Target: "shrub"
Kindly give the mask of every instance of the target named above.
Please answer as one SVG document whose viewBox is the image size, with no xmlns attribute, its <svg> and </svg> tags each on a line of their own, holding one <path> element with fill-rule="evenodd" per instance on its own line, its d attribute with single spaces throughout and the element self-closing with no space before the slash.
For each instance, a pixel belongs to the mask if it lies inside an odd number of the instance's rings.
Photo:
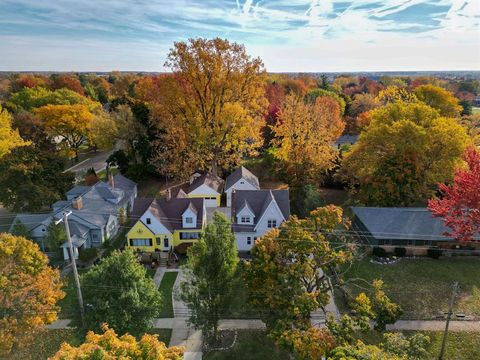
<svg viewBox="0 0 480 360">
<path fill-rule="evenodd" d="M 385 257 L 387 254 L 386 250 L 384 248 L 380 247 L 375 247 L 372 249 L 372 253 L 374 256 L 381 257 Z"/>
<path fill-rule="evenodd" d="M 394 255 L 398 257 L 403 257 L 405 256 L 407 251 L 406 248 L 402 247 L 395 247 L 394 250 Z"/>
<path fill-rule="evenodd" d="M 432 248 L 427 250 L 427 254 L 430 258 L 437 259 L 443 254 L 443 250 L 436 248 Z"/>
<path fill-rule="evenodd" d="M 79 260 L 81 260 L 83 262 L 88 262 L 92 260 L 97 256 L 98 252 L 99 251 L 95 248 L 88 248 L 80 251 L 79 256 Z"/>
</svg>

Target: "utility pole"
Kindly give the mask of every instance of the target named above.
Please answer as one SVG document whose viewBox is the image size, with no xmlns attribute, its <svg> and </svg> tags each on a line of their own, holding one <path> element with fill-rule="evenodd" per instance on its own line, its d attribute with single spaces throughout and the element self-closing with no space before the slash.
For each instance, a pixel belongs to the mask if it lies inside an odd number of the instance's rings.
<svg viewBox="0 0 480 360">
<path fill-rule="evenodd" d="M 446 342 L 447 336 L 448 334 L 449 324 L 453 311 L 453 306 L 458 288 L 458 282 L 454 282 L 453 287 L 452 293 L 450 301 L 449 306 L 444 333 L 442 341 L 441 349 L 439 357 L 439 360 L 443 360 L 443 358 Z"/>
<path fill-rule="evenodd" d="M 58 224 L 63 221 L 68 242 L 70 258 L 73 270 L 76 287 L 78 299 L 80 310 L 81 321 L 84 328 L 86 327 L 85 318 L 83 299 L 78 273 L 76 265 L 75 255 L 71 238 L 70 233 L 68 222 L 68 217 L 72 212 L 71 211 L 63 213 L 63 218 L 54 223 Z"/>
</svg>

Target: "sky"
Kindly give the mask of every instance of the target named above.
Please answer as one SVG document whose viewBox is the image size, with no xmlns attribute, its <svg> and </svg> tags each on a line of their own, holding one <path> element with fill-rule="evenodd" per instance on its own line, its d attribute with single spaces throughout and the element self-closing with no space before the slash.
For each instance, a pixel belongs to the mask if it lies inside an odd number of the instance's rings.
<svg viewBox="0 0 480 360">
<path fill-rule="evenodd" d="M 269 72 L 310 72 L 460 70 L 480 70 L 480 0 L 309 0 L 82 0 L 0 0 L 0 71 L 169 71 L 164 66 L 166 56 L 174 42 L 197 37 L 213 38 L 219 37 L 244 44 L 249 55 L 261 57 Z"/>
</svg>

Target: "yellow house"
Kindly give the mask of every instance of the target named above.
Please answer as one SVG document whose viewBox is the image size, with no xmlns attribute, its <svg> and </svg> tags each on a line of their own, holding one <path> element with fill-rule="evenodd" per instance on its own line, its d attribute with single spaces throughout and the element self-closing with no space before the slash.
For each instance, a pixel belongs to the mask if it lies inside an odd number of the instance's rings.
<svg viewBox="0 0 480 360">
<path fill-rule="evenodd" d="M 191 180 L 191 184 L 184 192 L 188 198 L 201 198 L 205 199 L 205 207 L 217 207 L 221 206 L 221 196 L 223 191 L 224 183 L 223 179 L 209 172 L 198 172 L 193 174 Z"/>
<path fill-rule="evenodd" d="M 187 245 L 192 244 L 199 238 L 206 223 L 206 215 L 205 200 L 202 198 L 175 198 L 168 200 L 164 200 L 154 199 L 139 219 L 127 233 L 127 248 L 144 252 L 167 251 L 183 244 Z"/>
</svg>

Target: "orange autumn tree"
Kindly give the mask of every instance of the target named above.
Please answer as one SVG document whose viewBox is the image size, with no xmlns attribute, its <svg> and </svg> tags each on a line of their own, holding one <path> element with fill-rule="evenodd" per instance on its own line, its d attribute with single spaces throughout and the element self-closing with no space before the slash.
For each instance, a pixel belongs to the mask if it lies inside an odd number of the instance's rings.
<svg viewBox="0 0 480 360">
<path fill-rule="evenodd" d="M 44 126 L 49 134 L 54 137 L 59 137 L 66 150 L 73 151 L 78 161 L 78 149 L 87 141 L 89 132 L 94 115 L 89 110 L 87 106 L 79 104 L 74 105 L 45 105 L 35 110 L 35 114 L 39 116 L 43 121 Z"/>
<path fill-rule="evenodd" d="M 178 162 L 177 155 L 185 157 L 193 156 L 198 162 L 199 168 L 211 168 L 214 173 L 219 168 L 226 169 L 239 164 L 243 156 L 255 154 L 257 149 L 262 145 L 261 130 L 264 123 L 264 114 L 268 105 L 264 96 L 265 74 L 262 62 L 259 58 L 250 58 L 243 45 L 217 38 L 211 40 L 201 39 L 191 39 L 187 42 L 176 42 L 168 55 L 165 65 L 172 70 L 174 76 L 169 88 L 163 95 L 161 115 L 158 119 L 165 131 L 162 141 L 173 150 L 159 156 L 173 156 L 166 163 Z M 180 173 L 185 174 L 187 169 L 183 168 Z"/>
<path fill-rule="evenodd" d="M 86 335 L 86 339 L 84 343 L 78 347 L 74 347 L 66 343 L 62 344 L 60 350 L 49 360 L 86 360 L 107 359 L 140 360 L 179 360 L 183 359 L 184 348 L 180 347 L 173 347 L 167 348 L 164 343 L 158 340 L 158 335 L 154 335 L 144 334 L 138 342 L 133 336 L 126 334 L 119 337 L 113 329 L 109 329 L 107 325 L 103 326 L 104 334 L 96 334 L 91 331 Z"/>
<path fill-rule="evenodd" d="M 0 355 L 7 354 L 15 347 L 20 347 L 29 342 L 32 338 L 43 326 L 56 320 L 59 309 L 56 305 L 57 301 L 63 298 L 65 294 L 61 289 L 62 285 L 59 272 L 48 266 L 48 257 L 42 253 L 37 245 L 22 237 L 4 233 L 0 233 L 0 320 Z"/>
<path fill-rule="evenodd" d="M 12 129 L 12 118 L 10 114 L 0 106 L 0 158 L 9 153 L 13 149 L 20 146 L 24 146 L 29 145 L 29 142 L 24 141 L 20 136 L 18 130 Z"/>
</svg>

